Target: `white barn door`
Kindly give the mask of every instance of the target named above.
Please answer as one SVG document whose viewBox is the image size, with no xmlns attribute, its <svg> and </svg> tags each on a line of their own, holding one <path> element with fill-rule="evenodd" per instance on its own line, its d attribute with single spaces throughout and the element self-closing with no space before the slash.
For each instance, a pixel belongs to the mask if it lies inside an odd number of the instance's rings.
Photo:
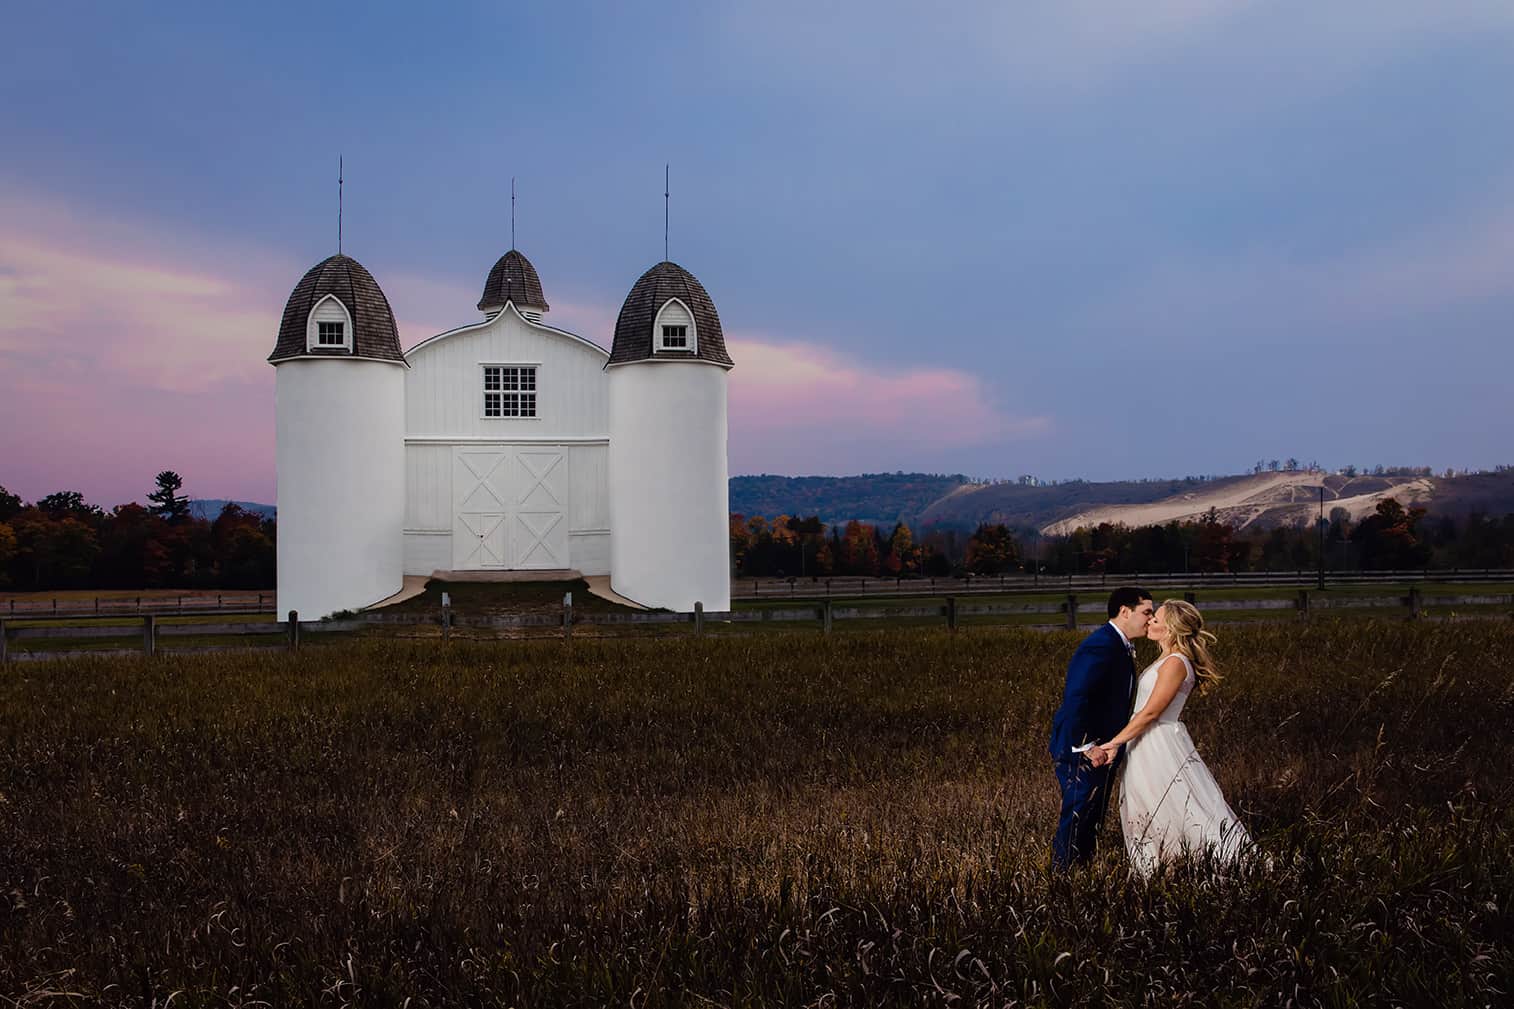
<svg viewBox="0 0 1514 1009">
<path fill-rule="evenodd" d="M 510 475 L 514 462 L 510 449 L 474 449 L 459 447 L 454 452 L 453 483 L 454 493 L 453 570 L 497 568 L 509 568 Z"/>
<path fill-rule="evenodd" d="M 514 527 L 515 558 L 513 566 L 526 569 L 558 569 L 568 567 L 567 475 L 568 467 L 565 451 L 556 447 L 522 448 L 518 451 L 519 494 Z"/>
<path fill-rule="evenodd" d="M 552 569 L 568 567 L 568 469 L 565 451 L 557 446 L 494 446 L 477 448 L 457 446 L 454 453 L 454 478 L 453 569 Z"/>
</svg>

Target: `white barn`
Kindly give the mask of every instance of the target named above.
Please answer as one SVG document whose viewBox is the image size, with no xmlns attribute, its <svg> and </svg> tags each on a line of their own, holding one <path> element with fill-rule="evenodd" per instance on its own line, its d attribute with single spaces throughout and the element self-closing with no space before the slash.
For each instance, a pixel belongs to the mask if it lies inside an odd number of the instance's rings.
<svg viewBox="0 0 1514 1009">
<path fill-rule="evenodd" d="M 609 349 L 543 321 L 549 309 L 537 272 L 525 256 L 512 248 L 490 270 L 478 308 L 484 318 L 402 349 L 390 304 L 371 274 L 351 257 L 334 255 L 307 271 L 288 299 L 271 362 L 276 367 L 278 552 L 278 610 L 309 618 L 370 605 L 399 591 L 405 576 L 467 571 L 575 570 L 586 576 L 609 574 L 612 590 L 643 605 L 689 611 L 698 600 L 710 611 L 729 608 L 726 382 L 731 363 L 714 303 L 698 280 L 673 262 L 657 263 L 633 284 L 617 320 Z"/>
</svg>

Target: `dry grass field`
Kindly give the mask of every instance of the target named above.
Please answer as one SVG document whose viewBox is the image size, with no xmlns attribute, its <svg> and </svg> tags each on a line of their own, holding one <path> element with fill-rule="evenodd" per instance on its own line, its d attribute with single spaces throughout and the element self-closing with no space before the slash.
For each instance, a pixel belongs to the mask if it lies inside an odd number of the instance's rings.
<svg viewBox="0 0 1514 1009">
<path fill-rule="evenodd" d="M 986 628 L 955 635 L 929 629 L 695 639 L 421 643 L 383 638 L 306 651 L 13 664 L 0 676 L 0 1003 L 24 1005 L 1049 1005 L 1508 1005 L 1514 966 L 1514 785 L 1514 622 L 1422 623 L 1360 621 L 1221 628 L 1226 680 L 1187 709 L 1195 740 L 1272 864 L 1220 878 L 1182 863 L 1149 883 L 1129 877 L 1114 828 L 1095 867 L 1066 879 L 1045 869 L 1058 796 L 1043 746 L 1075 635 Z"/>
</svg>

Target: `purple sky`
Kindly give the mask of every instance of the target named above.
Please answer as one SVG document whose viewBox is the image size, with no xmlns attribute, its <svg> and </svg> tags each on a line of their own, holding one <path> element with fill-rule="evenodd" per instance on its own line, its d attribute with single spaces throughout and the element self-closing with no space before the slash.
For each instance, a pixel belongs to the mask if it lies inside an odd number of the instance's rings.
<svg viewBox="0 0 1514 1009">
<path fill-rule="evenodd" d="M 439 15 L 408 6 L 158 5 L 150 22 L 120 5 L 50 5 L 10 14 L 0 58 L 0 483 L 28 499 L 70 488 L 105 506 L 142 497 L 159 468 L 179 470 L 191 495 L 273 501 L 273 368 L 265 363 L 288 291 L 309 266 L 335 250 L 335 156 L 347 162 L 345 249 L 373 271 L 395 308 L 405 346 L 473 319 L 485 273 L 509 242 L 509 177 L 520 178 L 519 246 L 539 268 L 556 323 L 605 345 L 624 292 L 662 253 L 662 163 L 673 163 L 672 256 L 705 281 L 721 312 L 733 354 L 730 471 L 798 474 L 901 470 L 1101 479 L 1239 471 L 1261 458 L 1469 467 L 1507 463 L 1514 416 L 1514 137 L 1506 118 L 1514 83 L 1514 5 L 1505 2 L 1312 4 L 1159 0 L 1135 6 L 1064 0 L 1055 4 L 865 5 L 486 5 Z"/>
</svg>

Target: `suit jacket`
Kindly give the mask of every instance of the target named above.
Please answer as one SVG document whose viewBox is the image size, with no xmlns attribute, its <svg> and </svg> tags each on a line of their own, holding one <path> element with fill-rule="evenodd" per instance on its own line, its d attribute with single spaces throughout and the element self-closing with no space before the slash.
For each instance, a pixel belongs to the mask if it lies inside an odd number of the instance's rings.
<svg viewBox="0 0 1514 1009">
<path fill-rule="evenodd" d="M 1118 631 L 1106 622 L 1084 639 L 1069 662 L 1062 704 L 1054 716 L 1049 748 L 1054 760 L 1082 759 L 1070 749 L 1084 743 L 1106 741 L 1118 733 L 1128 721 L 1136 671 L 1134 663 Z"/>
</svg>

